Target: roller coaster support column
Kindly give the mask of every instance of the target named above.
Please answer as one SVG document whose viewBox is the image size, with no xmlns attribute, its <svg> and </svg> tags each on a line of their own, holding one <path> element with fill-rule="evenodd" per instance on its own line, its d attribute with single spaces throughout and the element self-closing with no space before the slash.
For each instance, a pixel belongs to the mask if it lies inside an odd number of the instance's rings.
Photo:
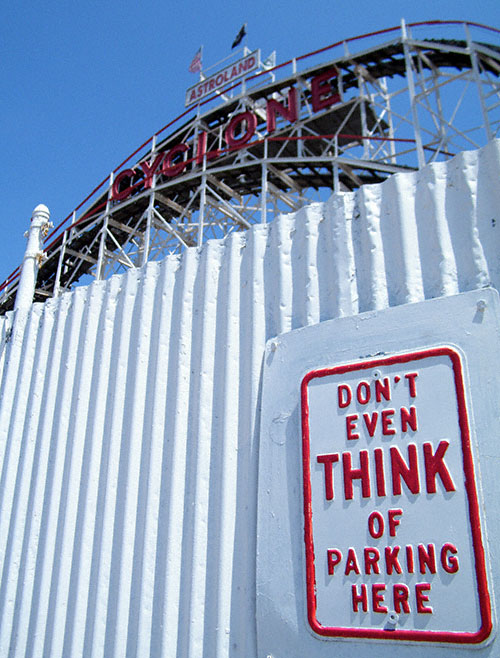
<svg viewBox="0 0 500 658">
<path fill-rule="evenodd" d="M 201 178 L 200 195 L 200 202 L 199 213 L 198 217 L 199 221 L 197 241 L 197 246 L 201 247 L 203 243 L 204 219 L 205 208 L 206 204 L 206 175 L 207 174 L 203 173 Z M 206 157 L 205 155 L 203 165 L 203 172 L 206 168 Z"/>
<path fill-rule="evenodd" d="M 99 249 L 98 260 L 96 268 L 96 279 L 101 281 L 104 277 L 104 272 L 106 249 L 106 242 L 108 227 L 109 214 L 111 207 L 112 194 L 114 178 L 114 172 L 111 172 L 109 178 L 109 184 L 105 215 L 101 231 Z"/>
<path fill-rule="evenodd" d="M 268 147 L 268 142 L 266 138 L 264 141 L 264 156 L 262 164 L 261 179 L 261 223 L 267 223 L 267 198 L 268 192 L 267 169 Z"/>
<path fill-rule="evenodd" d="M 486 102 L 484 95 L 481 78 L 479 70 L 478 59 L 474 44 L 471 38 L 469 26 L 465 23 L 465 28 L 467 40 L 467 45 L 469 50 L 472 66 L 472 68 L 479 97 L 487 139 L 490 142 L 494 137 L 493 131 L 491 130 Z"/>
<path fill-rule="evenodd" d="M 419 122 L 414 80 L 413 75 L 413 68 L 407 40 L 408 39 L 406 25 L 404 20 L 401 21 L 402 37 L 406 69 L 406 73 L 410 98 L 413 126 L 416 142 L 418 165 L 421 169 L 425 164 L 425 158 L 422 141 Z"/>
</svg>

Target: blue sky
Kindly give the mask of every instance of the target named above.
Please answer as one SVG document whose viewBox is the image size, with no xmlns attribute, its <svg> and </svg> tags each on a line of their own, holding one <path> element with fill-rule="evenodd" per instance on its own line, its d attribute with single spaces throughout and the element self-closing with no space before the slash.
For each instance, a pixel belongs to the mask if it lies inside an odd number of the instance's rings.
<svg viewBox="0 0 500 658">
<path fill-rule="evenodd" d="M 251 3 L 188 0 L 175 4 L 167 0 L 81 2 L 54 0 L 39 2 L 20 0 L 3 4 L 0 46 L 3 115 L 0 136 L 3 155 L 0 258 L 0 282 L 21 263 L 25 247 L 24 235 L 33 207 L 42 202 L 49 207 L 54 225 L 64 218 L 102 179 L 144 141 L 183 111 L 185 89 L 197 81 L 197 76 L 188 72 L 188 65 L 201 43 L 204 47 L 204 65 L 212 65 L 230 53 L 231 43 L 243 23 L 247 22 L 247 46 L 261 49 L 264 56 L 276 49 L 278 62 L 297 56 L 345 38 L 399 24 L 402 17 L 408 22 L 451 19 L 475 21 L 500 28 L 500 1 L 482 0 L 474 3 L 450 0 L 409 2 L 337 1 L 314 0 L 280 3 L 255 0 Z"/>
</svg>

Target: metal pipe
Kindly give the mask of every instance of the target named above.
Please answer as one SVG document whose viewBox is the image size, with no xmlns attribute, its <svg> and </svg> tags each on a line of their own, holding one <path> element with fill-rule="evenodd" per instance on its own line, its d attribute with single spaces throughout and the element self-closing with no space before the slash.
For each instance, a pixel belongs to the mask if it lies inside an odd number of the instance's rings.
<svg viewBox="0 0 500 658">
<path fill-rule="evenodd" d="M 19 285 L 17 291 L 14 310 L 29 310 L 33 301 L 39 267 L 44 257 L 43 244 L 43 240 L 52 224 L 49 220 L 50 216 L 49 210 L 45 205 L 41 204 L 34 209 L 32 215 L 30 229 L 25 234 L 28 239 L 27 247 L 25 253 L 22 266 Z"/>
</svg>

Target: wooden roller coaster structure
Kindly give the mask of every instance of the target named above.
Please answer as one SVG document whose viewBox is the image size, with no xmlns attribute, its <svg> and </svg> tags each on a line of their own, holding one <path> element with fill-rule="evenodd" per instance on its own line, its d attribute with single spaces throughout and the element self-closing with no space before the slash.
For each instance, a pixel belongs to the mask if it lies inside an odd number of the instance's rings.
<svg viewBox="0 0 500 658">
<path fill-rule="evenodd" d="M 462 150 L 477 148 L 500 134 L 500 30 L 472 23 L 434 21 L 399 26 L 345 40 L 272 67 L 260 64 L 257 71 L 192 105 L 144 143 L 95 188 L 89 196 L 45 238 L 44 257 L 38 272 L 35 301 L 45 301 L 93 278 L 101 279 L 191 247 L 199 247 L 206 241 L 271 220 L 280 212 L 289 212 L 336 192 L 350 191 L 365 184 L 378 183 L 394 173 L 414 171 L 431 162 L 448 159 Z M 0 287 L 0 314 L 13 309 L 21 268 L 16 269 Z"/>
</svg>

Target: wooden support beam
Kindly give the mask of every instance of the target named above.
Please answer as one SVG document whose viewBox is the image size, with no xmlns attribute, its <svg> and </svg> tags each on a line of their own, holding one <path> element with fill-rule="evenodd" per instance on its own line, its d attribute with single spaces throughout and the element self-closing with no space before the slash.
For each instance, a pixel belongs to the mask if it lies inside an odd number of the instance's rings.
<svg viewBox="0 0 500 658">
<path fill-rule="evenodd" d="M 298 210 L 301 206 L 292 199 L 289 195 L 278 188 L 270 182 L 268 182 L 268 191 L 284 203 L 293 210 Z"/>
<path fill-rule="evenodd" d="M 207 174 L 207 180 L 213 185 L 218 188 L 222 191 L 229 196 L 238 200 L 240 204 L 243 202 L 242 197 L 239 193 L 234 190 L 227 184 L 219 180 L 212 174 Z"/>
<path fill-rule="evenodd" d="M 207 194 L 206 197 L 206 203 L 210 205 L 217 210 L 226 216 L 239 224 L 245 228 L 250 228 L 250 223 L 244 218 L 235 210 L 231 206 L 229 203 L 215 199 Z"/>
<path fill-rule="evenodd" d="M 191 219 L 192 213 L 176 202 L 158 192 L 156 192 L 154 197 L 164 205 L 175 211 L 179 216 L 185 216 L 189 219 Z"/>
<path fill-rule="evenodd" d="M 361 180 L 352 170 L 347 164 L 343 164 L 339 163 L 339 166 L 341 169 L 356 185 L 360 187 L 363 183 Z"/>
<path fill-rule="evenodd" d="M 287 174 L 271 164 L 267 164 L 268 170 L 272 174 L 280 179 L 290 188 L 295 190 L 296 192 L 301 193 L 301 189 L 299 185 Z"/>
<path fill-rule="evenodd" d="M 142 232 L 127 225 L 122 223 L 115 220 L 108 216 L 108 226 L 112 226 L 117 229 L 132 235 L 137 235 L 141 236 Z"/>
<path fill-rule="evenodd" d="M 98 260 L 92 257 L 87 254 L 84 254 L 75 250 L 70 249 L 67 246 L 64 253 L 78 258 L 82 260 L 84 260 L 93 264 L 97 264 Z"/>
</svg>

